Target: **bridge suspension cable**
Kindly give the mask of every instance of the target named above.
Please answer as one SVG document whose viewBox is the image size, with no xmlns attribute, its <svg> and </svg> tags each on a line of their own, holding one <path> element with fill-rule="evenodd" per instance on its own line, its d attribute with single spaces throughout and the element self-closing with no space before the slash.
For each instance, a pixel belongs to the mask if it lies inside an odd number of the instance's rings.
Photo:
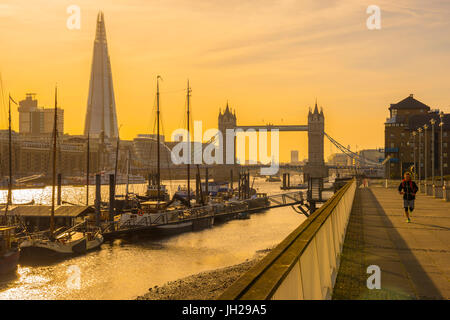
<svg viewBox="0 0 450 320">
<path fill-rule="evenodd" d="M 379 166 L 383 165 L 382 164 L 369 160 L 352 151 L 341 144 L 330 136 L 325 132 L 324 131 L 324 135 L 330 140 L 330 142 L 334 145 L 345 154 L 349 157 L 359 162 L 359 163 L 363 163 L 379 167 Z"/>
</svg>

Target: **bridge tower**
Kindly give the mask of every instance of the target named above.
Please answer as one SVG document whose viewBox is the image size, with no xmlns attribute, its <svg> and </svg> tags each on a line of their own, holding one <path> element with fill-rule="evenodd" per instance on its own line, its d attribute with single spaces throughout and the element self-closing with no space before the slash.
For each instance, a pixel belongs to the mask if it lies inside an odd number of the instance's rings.
<svg viewBox="0 0 450 320">
<path fill-rule="evenodd" d="M 222 165 L 215 166 L 212 172 L 214 179 L 220 181 L 230 181 L 231 177 L 231 172 L 233 175 L 233 179 L 236 183 L 239 172 L 239 165 L 236 165 L 235 150 L 227 150 L 226 145 L 226 129 L 236 129 L 237 123 L 235 111 L 232 111 L 227 102 L 226 108 L 223 112 L 219 110 L 218 121 L 218 129 L 222 134 L 223 139 L 220 143 L 220 147 L 222 148 L 223 152 L 223 159 Z M 227 159 L 227 153 L 233 153 L 233 164 L 227 164 L 226 157 Z"/>
<path fill-rule="evenodd" d="M 324 166 L 324 115 L 322 109 L 319 113 L 317 103 L 316 101 L 314 112 L 309 111 L 308 118 L 308 164 L 315 166 Z"/>
<path fill-rule="evenodd" d="M 219 110 L 218 123 L 218 128 L 220 132 L 221 132 L 223 137 L 222 141 L 223 153 L 223 164 L 227 164 L 226 159 L 227 152 L 232 152 L 233 154 L 233 159 L 235 160 L 235 150 L 227 150 L 226 147 L 226 130 L 229 129 L 235 129 L 237 121 L 236 122 L 236 117 L 235 110 L 233 113 L 227 102 L 226 108 L 223 113 Z M 234 161 L 233 161 L 234 164 L 236 162 Z"/>
<path fill-rule="evenodd" d="M 313 112 L 309 111 L 308 116 L 308 162 L 304 168 L 305 180 L 308 181 L 308 194 L 307 196 L 308 200 L 312 206 L 312 211 L 315 211 L 315 201 L 322 201 L 323 179 L 328 176 L 328 169 L 325 165 L 324 160 L 324 115 L 322 109 L 319 113 L 317 101 Z"/>
</svg>

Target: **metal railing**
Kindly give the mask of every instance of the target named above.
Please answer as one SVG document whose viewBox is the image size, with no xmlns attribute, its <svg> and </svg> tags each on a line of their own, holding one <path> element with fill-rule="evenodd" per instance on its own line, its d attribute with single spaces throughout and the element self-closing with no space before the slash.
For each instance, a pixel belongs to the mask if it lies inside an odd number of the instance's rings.
<svg viewBox="0 0 450 320">
<path fill-rule="evenodd" d="M 349 182 L 278 245 L 259 263 L 247 272 L 222 294 L 218 299 L 231 300 L 239 299 L 248 300 L 282 299 L 287 300 L 310 299 L 329 299 L 331 296 L 340 262 L 340 257 L 357 184 L 355 178 Z"/>
<path fill-rule="evenodd" d="M 137 227 L 144 227 L 159 226 L 171 223 L 181 222 L 201 218 L 209 217 L 224 214 L 236 213 L 242 211 L 247 210 L 248 206 L 244 203 L 229 203 L 223 206 L 218 205 L 195 207 L 193 208 L 168 211 L 159 214 L 155 213 L 150 219 L 147 215 L 140 218 L 138 214 L 136 219 L 131 219 L 120 225 L 120 229 L 131 229 Z"/>
<path fill-rule="evenodd" d="M 299 191 L 295 191 L 295 192 L 284 193 L 271 195 L 266 198 L 272 203 L 272 202 L 276 204 L 272 205 L 270 206 L 272 207 L 279 206 L 283 206 L 295 204 L 303 202 L 304 200 L 303 192 Z"/>
</svg>

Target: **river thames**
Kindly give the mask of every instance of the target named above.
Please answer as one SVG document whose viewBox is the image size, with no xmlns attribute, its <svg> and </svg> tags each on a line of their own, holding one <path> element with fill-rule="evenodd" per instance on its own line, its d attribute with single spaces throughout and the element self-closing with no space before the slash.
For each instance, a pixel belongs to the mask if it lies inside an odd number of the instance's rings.
<svg viewBox="0 0 450 320">
<path fill-rule="evenodd" d="M 127 240 L 118 240 L 103 243 L 100 250 L 56 262 L 36 264 L 20 264 L 15 275 L 0 279 L 0 299 L 133 299 L 147 292 L 148 288 L 204 271 L 235 265 L 253 257 L 257 251 L 273 247 L 304 221 L 305 217 L 295 212 L 289 207 L 284 207 L 253 214 L 246 220 L 235 220 L 200 231 L 185 233 L 170 237 Z M 24 190 L 15 190 L 13 196 L 16 203 L 29 201 L 33 199 L 38 203 L 48 203 L 51 198 L 51 186 L 44 189 Z M 62 199 L 74 203 L 83 203 L 86 198 L 86 188 L 66 186 L 62 188 Z M 270 194 L 280 193 L 280 183 L 268 183 L 261 179 L 255 179 L 254 186 L 258 192 L 266 192 Z M 146 185 L 132 185 L 129 191 L 143 193 Z M 79 286 L 74 286 L 71 280 L 74 272 L 79 272 L 80 278 Z M 185 182 L 173 181 L 167 183 L 169 189 L 174 190 Z M 107 200 L 108 186 L 102 186 L 102 200 Z M 125 186 L 118 186 L 117 195 L 125 192 Z M 91 205 L 93 202 L 94 186 L 90 186 Z M 2 191 L 0 200 L 5 201 L 6 192 Z"/>
</svg>

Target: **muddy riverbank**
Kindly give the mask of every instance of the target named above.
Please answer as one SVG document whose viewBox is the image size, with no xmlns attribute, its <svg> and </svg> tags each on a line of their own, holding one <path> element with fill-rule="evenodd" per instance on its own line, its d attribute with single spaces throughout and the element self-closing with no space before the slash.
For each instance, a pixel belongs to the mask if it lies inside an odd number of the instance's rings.
<svg viewBox="0 0 450 320">
<path fill-rule="evenodd" d="M 137 297 L 137 300 L 212 300 L 216 299 L 233 283 L 241 276 L 257 263 L 271 251 L 271 249 L 257 251 L 253 258 L 249 259 L 242 263 L 236 265 L 198 273 L 178 280 L 168 282 L 161 287 L 155 286 L 149 289 L 149 292 L 141 296 Z"/>
</svg>

